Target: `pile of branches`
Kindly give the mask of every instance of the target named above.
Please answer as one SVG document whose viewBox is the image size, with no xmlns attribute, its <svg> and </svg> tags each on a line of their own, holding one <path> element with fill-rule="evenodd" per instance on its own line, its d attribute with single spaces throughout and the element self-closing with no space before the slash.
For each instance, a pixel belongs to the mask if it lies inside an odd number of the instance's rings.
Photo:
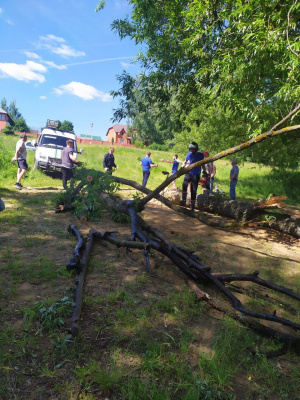
<svg viewBox="0 0 300 400">
<path fill-rule="evenodd" d="M 107 240 L 119 247 L 143 249 L 147 268 L 150 269 L 149 253 L 150 249 L 160 252 L 171 260 L 180 271 L 188 277 L 190 285 L 197 295 L 198 299 L 206 301 L 209 306 L 224 312 L 241 323 L 249 327 L 260 334 L 277 339 L 284 344 L 281 349 L 267 356 L 273 356 L 283 354 L 291 347 L 296 351 L 300 351 L 300 336 L 288 334 L 267 326 L 256 320 L 262 320 L 269 321 L 292 329 L 296 331 L 300 329 L 300 324 L 278 316 L 275 311 L 271 314 L 259 313 L 244 308 L 241 302 L 225 284 L 235 281 L 249 281 L 300 301 L 300 296 L 291 290 L 260 278 L 258 271 L 248 274 L 216 274 L 211 272 L 211 268 L 205 265 L 198 256 L 188 249 L 180 247 L 169 241 L 163 233 L 152 227 L 139 217 L 131 201 L 123 201 L 119 199 L 115 199 L 103 192 L 101 196 L 111 209 L 124 213 L 130 217 L 131 223 L 131 239 L 126 241 L 117 239 L 115 235 L 109 232 L 102 233 L 91 229 L 84 248 L 84 241 L 80 232 L 73 225 L 70 230 L 77 236 L 78 242 L 74 254 L 67 267 L 68 269 L 75 268 L 79 270 L 76 292 L 76 304 L 72 318 L 71 329 L 72 335 L 76 336 L 79 331 L 79 322 L 82 302 L 84 281 L 86 275 L 88 263 L 88 258 L 92 248 L 94 240 Z M 201 283 L 214 286 L 231 305 L 211 298 L 208 294 L 202 291 L 195 283 Z M 83 248 L 83 254 L 79 255 Z"/>
</svg>

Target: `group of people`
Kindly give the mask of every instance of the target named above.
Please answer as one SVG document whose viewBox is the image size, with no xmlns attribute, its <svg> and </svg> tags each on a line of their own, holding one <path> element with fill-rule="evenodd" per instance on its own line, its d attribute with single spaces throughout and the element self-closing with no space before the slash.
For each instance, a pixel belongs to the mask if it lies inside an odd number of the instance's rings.
<svg viewBox="0 0 300 400">
<path fill-rule="evenodd" d="M 182 199 L 180 204 L 184 206 L 186 205 L 188 187 L 190 187 L 191 197 L 191 210 L 194 210 L 195 206 L 197 191 L 199 183 L 203 188 L 203 194 L 209 195 L 213 190 L 214 179 L 216 174 L 216 167 L 213 162 L 209 162 L 203 165 L 203 167 L 199 166 L 189 171 L 185 174 L 182 189 Z M 184 161 L 180 161 L 177 154 L 173 155 L 173 159 L 172 161 L 160 159 L 161 162 L 172 163 L 172 175 L 177 172 L 180 164 L 182 164 L 182 167 L 189 166 L 209 157 L 209 152 L 200 153 L 198 145 L 195 141 L 189 144 L 189 150 Z M 145 157 L 140 160 L 143 175 L 142 186 L 145 188 L 150 175 L 151 169 L 159 165 L 150 159 L 151 153 L 147 152 Z M 238 181 L 239 169 L 237 165 L 237 160 L 233 159 L 231 162 L 232 166 L 230 173 L 230 200 L 236 200 L 235 188 Z M 114 152 L 114 148 L 110 148 L 109 153 L 105 154 L 103 164 L 104 169 L 111 172 L 113 168 L 118 168 L 115 163 Z M 171 183 L 176 187 L 175 180 Z M 202 171 L 202 178 L 201 175 L 201 169 Z"/>
<path fill-rule="evenodd" d="M 27 156 L 26 142 L 28 138 L 26 134 L 21 134 L 20 138 L 16 144 L 16 151 L 12 161 L 16 161 L 18 165 L 17 176 L 17 180 L 14 187 L 20 190 L 24 187 L 21 183 L 21 180 L 26 173 L 28 168 L 28 165 L 26 160 Z M 74 144 L 72 140 L 67 140 L 64 148 L 62 152 L 62 184 L 65 191 L 67 187 L 67 181 L 73 177 L 73 171 L 74 165 L 78 163 L 74 154 L 73 155 L 74 149 L 73 150 Z"/>
<path fill-rule="evenodd" d="M 188 187 L 190 186 L 191 198 L 191 209 L 194 211 L 197 191 L 199 183 L 203 186 L 203 193 L 207 195 L 211 193 L 213 189 L 214 178 L 216 174 L 216 168 L 212 161 L 202 166 L 198 166 L 192 169 L 185 174 L 182 189 L 182 196 L 181 205 L 186 205 Z M 202 153 L 199 149 L 197 142 L 191 142 L 188 148 L 189 150 L 184 161 L 180 161 L 177 154 L 174 155 L 172 161 L 161 159 L 162 162 L 172 163 L 172 175 L 177 172 L 180 164 L 182 164 L 182 167 L 189 166 L 209 157 L 209 152 Z M 25 174 L 28 168 L 26 160 L 27 152 L 26 148 L 27 134 L 21 134 L 16 146 L 16 152 L 12 160 L 18 162 L 17 180 L 14 186 L 18 189 L 22 189 L 21 179 Z M 73 168 L 78 162 L 75 157 L 73 148 L 74 144 L 72 140 L 67 140 L 66 145 L 62 152 L 62 178 L 63 188 L 67 189 L 67 181 L 73 177 Z M 151 153 L 147 152 L 145 157 L 141 159 L 140 164 L 142 167 L 143 176 L 142 185 L 145 188 L 150 175 L 151 168 L 159 166 L 150 159 Z M 232 167 L 230 174 L 230 199 L 235 201 L 236 197 L 235 190 L 238 181 L 239 169 L 237 165 L 237 159 L 231 161 Z M 104 157 L 103 162 L 103 167 L 106 172 L 111 172 L 113 168 L 118 169 L 114 156 L 114 149 L 112 146 Z M 175 181 L 173 181 L 173 185 L 176 186 Z"/>
</svg>

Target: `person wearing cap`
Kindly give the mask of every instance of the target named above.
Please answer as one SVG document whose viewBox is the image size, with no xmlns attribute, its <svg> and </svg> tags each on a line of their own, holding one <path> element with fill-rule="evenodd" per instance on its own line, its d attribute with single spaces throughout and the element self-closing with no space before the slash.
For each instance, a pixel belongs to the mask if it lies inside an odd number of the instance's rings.
<svg viewBox="0 0 300 400">
<path fill-rule="evenodd" d="M 236 198 L 235 190 L 238 180 L 239 171 L 239 167 L 237 165 L 237 160 L 233 158 L 231 162 L 232 168 L 230 172 L 230 198 L 231 200 L 235 200 Z"/>
<path fill-rule="evenodd" d="M 193 211 L 195 207 L 195 203 L 198 185 L 200 178 L 201 170 L 201 166 L 200 166 L 193 169 L 186 174 L 185 173 L 184 181 L 182 187 L 182 199 L 180 203 L 182 205 L 186 205 L 187 189 L 190 182 L 191 184 L 191 210 Z M 204 154 L 198 151 L 198 145 L 195 141 L 189 144 L 189 151 L 183 164 L 182 167 L 189 165 L 189 166 L 200 161 L 204 159 Z"/>
<path fill-rule="evenodd" d="M 147 152 L 145 157 L 144 157 L 140 160 L 140 164 L 142 167 L 143 177 L 142 186 L 145 188 L 150 175 L 150 171 L 152 167 L 157 167 L 158 165 L 159 164 L 154 164 L 150 158 L 151 154 L 150 152 Z"/>
<path fill-rule="evenodd" d="M 27 140 L 27 135 L 25 134 L 21 134 L 19 139 L 16 145 L 16 152 L 14 157 L 13 157 L 12 161 L 17 161 L 18 165 L 17 177 L 17 181 L 14 186 L 16 188 L 20 190 L 23 188 L 21 181 L 22 177 L 26 174 L 28 167 L 26 160 L 27 154 L 26 146 L 25 144 Z"/>
</svg>

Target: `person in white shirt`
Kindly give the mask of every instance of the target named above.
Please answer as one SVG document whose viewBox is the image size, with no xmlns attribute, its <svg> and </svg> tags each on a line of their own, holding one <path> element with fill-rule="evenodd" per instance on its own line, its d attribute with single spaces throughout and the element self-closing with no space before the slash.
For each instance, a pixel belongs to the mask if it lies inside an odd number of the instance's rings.
<svg viewBox="0 0 300 400">
<path fill-rule="evenodd" d="M 23 188 L 21 181 L 22 177 L 26 174 L 28 167 L 26 160 L 27 154 L 26 146 L 25 144 L 27 140 L 27 135 L 25 134 L 21 134 L 20 136 L 20 140 L 17 142 L 16 147 L 16 152 L 14 157 L 11 161 L 17 161 L 18 165 L 17 177 L 17 181 L 14 186 L 16 188 L 20 190 Z"/>
</svg>

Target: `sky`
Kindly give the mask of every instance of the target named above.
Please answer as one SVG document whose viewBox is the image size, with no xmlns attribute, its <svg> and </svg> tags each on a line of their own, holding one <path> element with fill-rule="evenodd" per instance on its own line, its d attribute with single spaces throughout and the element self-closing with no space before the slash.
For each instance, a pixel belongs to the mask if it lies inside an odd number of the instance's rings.
<svg viewBox="0 0 300 400">
<path fill-rule="evenodd" d="M 110 97 L 110 91 L 119 89 L 120 85 L 116 77 L 125 70 L 133 76 L 139 72 L 138 65 L 132 63 L 141 48 L 128 39 L 120 40 L 117 34 L 111 31 L 111 24 L 116 19 L 122 19 L 129 15 L 131 9 L 127 0 L 107 0 L 105 9 L 95 13 L 98 0 L 2 0 L 0 4 L 0 99 L 6 98 L 8 104 L 14 99 L 19 110 L 31 129 L 40 129 L 45 126 L 47 119 L 73 122 L 75 133 L 79 136 L 92 135 L 105 139 L 108 128 L 114 124 L 111 120 L 114 109 L 118 107 L 119 99 Z M 126 120 L 119 123 L 126 124 Z"/>
</svg>

